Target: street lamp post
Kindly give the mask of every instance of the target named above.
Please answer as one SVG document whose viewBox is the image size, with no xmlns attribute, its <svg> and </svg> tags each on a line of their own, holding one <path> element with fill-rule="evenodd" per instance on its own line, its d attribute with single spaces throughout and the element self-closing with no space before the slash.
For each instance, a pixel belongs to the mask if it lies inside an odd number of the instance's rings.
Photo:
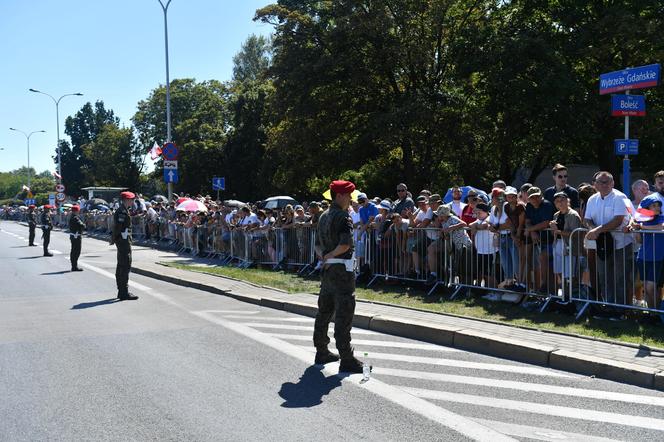
<svg viewBox="0 0 664 442">
<path fill-rule="evenodd" d="M 58 183 L 61 183 L 62 179 L 61 158 L 60 148 L 59 123 L 59 103 L 61 99 L 67 96 L 83 96 L 83 93 L 75 93 L 65 94 L 60 97 L 56 100 L 53 96 L 44 92 L 31 88 L 30 87 L 29 91 L 45 95 L 52 99 L 56 106 L 56 120 L 57 126 L 56 130 L 57 136 L 57 143 L 56 148 L 58 163 L 58 173 L 59 177 L 58 179 Z"/>
<path fill-rule="evenodd" d="M 163 0 L 158 0 L 162 8 L 164 16 L 165 53 L 166 75 L 166 105 L 167 127 L 167 142 L 172 142 L 171 135 L 171 117 L 170 94 L 169 66 L 168 47 L 167 13 L 171 0 L 168 0 L 164 6 Z M 173 190 L 172 182 L 167 183 L 169 202 L 172 198 Z"/>
<path fill-rule="evenodd" d="M 28 163 L 27 170 L 28 177 L 27 178 L 27 185 L 29 189 L 31 184 L 30 169 L 30 138 L 33 134 L 38 133 L 43 133 L 47 132 L 44 130 L 34 131 L 29 133 L 29 134 L 21 130 L 14 128 L 9 128 L 10 130 L 22 133 L 26 138 L 27 144 L 27 159 Z"/>
</svg>

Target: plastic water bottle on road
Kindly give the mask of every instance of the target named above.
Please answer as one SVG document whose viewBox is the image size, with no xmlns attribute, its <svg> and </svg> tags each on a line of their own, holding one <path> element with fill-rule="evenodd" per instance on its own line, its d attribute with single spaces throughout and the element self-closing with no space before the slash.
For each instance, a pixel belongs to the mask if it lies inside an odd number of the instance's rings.
<svg viewBox="0 0 664 442">
<path fill-rule="evenodd" d="M 362 381 L 365 382 L 369 380 L 370 379 L 371 367 L 368 361 L 367 356 L 368 358 L 368 353 L 364 352 L 363 371 L 363 377 Z"/>
</svg>

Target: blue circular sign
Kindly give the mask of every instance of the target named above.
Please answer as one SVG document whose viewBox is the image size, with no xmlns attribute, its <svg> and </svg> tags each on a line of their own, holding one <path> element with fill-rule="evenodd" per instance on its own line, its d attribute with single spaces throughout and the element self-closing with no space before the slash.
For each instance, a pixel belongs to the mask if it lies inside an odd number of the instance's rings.
<svg viewBox="0 0 664 442">
<path fill-rule="evenodd" d="M 165 143 L 162 150 L 162 155 L 166 160 L 171 161 L 177 160 L 178 156 L 178 150 L 175 144 L 171 142 L 167 143 Z"/>
</svg>

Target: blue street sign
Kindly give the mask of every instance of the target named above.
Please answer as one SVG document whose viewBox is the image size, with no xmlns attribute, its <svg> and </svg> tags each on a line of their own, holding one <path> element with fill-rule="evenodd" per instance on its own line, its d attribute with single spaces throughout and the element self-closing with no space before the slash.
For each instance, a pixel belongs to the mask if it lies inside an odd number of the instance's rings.
<svg viewBox="0 0 664 442">
<path fill-rule="evenodd" d="M 225 190 L 225 177 L 214 177 L 212 180 L 212 184 L 213 190 Z"/>
<path fill-rule="evenodd" d="M 641 95 L 612 95 L 611 100 L 612 100 L 611 105 L 612 116 L 646 116 L 646 106 L 645 97 Z"/>
<path fill-rule="evenodd" d="M 25 199 L 24 201 L 25 205 L 35 205 L 35 201 L 37 200 L 34 199 Z"/>
<path fill-rule="evenodd" d="M 608 94 L 625 90 L 647 88 L 659 85 L 661 67 L 659 63 L 650 65 L 626 69 L 603 74 L 600 75 L 600 95 Z"/>
<path fill-rule="evenodd" d="M 615 139 L 614 142 L 615 155 L 637 155 L 638 151 L 639 141 L 636 139 Z"/>
<path fill-rule="evenodd" d="M 179 178 L 178 173 L 178 169 L 164 169 L 164 181 L 167 183 L 177 183 Z"/>
<path fill-rule="evenodd" d="M 162 150 L 162 155 L 165 160 L 173 161 L 178 159 L 179 152 L 178 149 L 174 143 L 170 142 L 169 143 L 165 143 Z"/>
</svg>

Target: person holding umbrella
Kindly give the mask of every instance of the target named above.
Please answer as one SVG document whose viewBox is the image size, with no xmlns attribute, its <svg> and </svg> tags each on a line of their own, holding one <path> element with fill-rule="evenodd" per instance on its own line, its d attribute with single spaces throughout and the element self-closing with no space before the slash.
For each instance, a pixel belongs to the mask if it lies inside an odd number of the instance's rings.
<svg viewBox="0 0 664 442">
<path fill-rule="evenodd" d="M 48 247 L 50 242 L 50 234 L 53 227 L 51 216 L 51 205 L 43 205 L 43 211 L 41 217 L 41 224 L 43 244 L 43 256 L 50 257 L 54 255 L 48 251 Z"/>
<path fill-rule="evenodd" d="M 80 206 L 74 204 L 71 208 L 71 216 L 69 222 L 69 226 L 71 246 L 70 258 L 71 266 L 71 271 L 75 271 L 79 272 L 83 270 L 77 266 L 78 259 L 81 253 L 82 239 L 83 230 L 85 226 L 84 222 L 79 217 Z"/>
<path fill-rule="evenodd" d="M 115 243 L 117 250 L 116 282 L 118 290 L 118 299 L 123 300 L 137 300 L 138 296 L 134 295 L 128 291 L 128 283 L 132 260 L 131 251 L 131 217 L 129 210 L 133 205 L 135 197 L 134 193 L 127 191 L 120 193 L 121 201 L 120 206 L 114 215 L 114 222 L 113 229 L 110 241 L 111 246 Z"/>
</svg>

